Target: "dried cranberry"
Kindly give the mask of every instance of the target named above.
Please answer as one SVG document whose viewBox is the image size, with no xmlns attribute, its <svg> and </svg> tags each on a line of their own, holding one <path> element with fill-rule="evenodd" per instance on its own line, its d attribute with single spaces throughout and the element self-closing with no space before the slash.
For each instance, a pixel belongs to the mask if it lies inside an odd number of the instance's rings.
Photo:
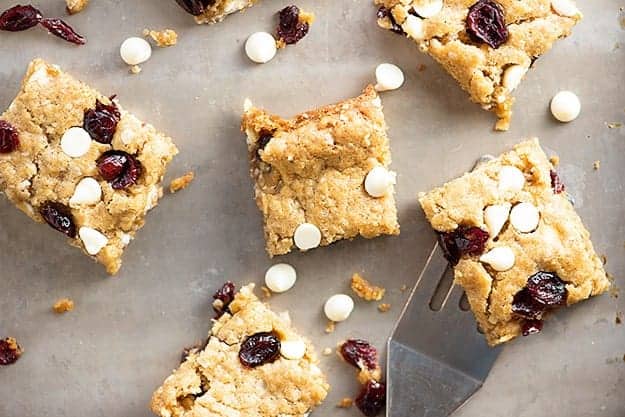
<svg viewBox="0 0 625 417">
<path fill-rule="evenodd" d="M 9 365 L 14 363 L 18 360 L 22 353 L 21 347 L 19 346 L 14 338 L 9 337 L 2 340 L 0 340 L 0 365 Z"/>
<path fill-rule="evenodd" d="M 504 17 L 504 12 L 502 6 L 493 0 L 480 0 L 470 7 L 466 20 L 467 32 L 475 42 L 483 42 L 493 48 L 497 48 L 507 41 L 509 34 Z"/>
<path fill-rule="evenodd" d="M 534 299 L 527 288 L 522 288 L 513 298 L 512 307 L 512 311 L 519 316 L 529 319 L 534 320 L 540 319 L 546 310 L 546 306 Z"/>
<path fill-rule="evenodd" d="M 21 5 L 17 5 L 0 14 L 0 30 L 15 32 L 26 30 L 35 26 L 41 21 L 42 15 L 39 10 L 30 5 L 23 6 Z"/>
<path fill-rule="evenodd" d="M 212 298 L 216 301 L 213 304 L 213 308 L 217 315 L 217 318 L 221 317 L 225 312 L 229 311 L 228 307 L 233 300 L 236 292 L 236 287 L 231 281 L 227 281 L 220 289 L 216 291 Z"/>
<path fill-rule="evenodd" d="M 13 151 L 18 147 L 19 143 L 19 136 L 17 130 L 9 123 L 3 120 L 0 120 L 0 153 L 9 153 Z"/>
<path fill-rule="evenodd" d="M 523 336 L 527 336 L 538 333 L 542 330 L 543 325 L 543 321 L 541 320 L 524 320 L 521 326 L 522 330 L 522 334 Z"/>
<path fill-rule="evenodd" d="M 439 239 L 445 255 L 448 261 L 454 265 L 457 264 L 462 256 L 477 256 L 483 253 L 489 234 L 485 231 L 477 227 L 466 227 L 462 226 L 451 232 L 440 234 Z"/>
<path fill-rule="evenodd" d="M 390 10 L 384 6 L 381 6 L 377 12 L 377 18 L 380 19 L 388 18 L 391 25 L 389 29 L 393 32 L 399 34 L 405 34 L 403 28 L 397 23 Z"/>
<path fill-rule="evenodd" d="M 355 339 L 349 339 L 342 344 L 340 348 L 340 353 L 344 360 L 356 367 L 362 369 L 366 368 L 370 370 L 375 370 L 378 366 L 378 353 L 375 347 L 365 340 Z"/>
<path fill-rule="evenodd" d="M 116 131 L 117 125 L 121 117 L 119 110 L 113 101 L 110 105 L 104 104 L 97 99 L 95 109 L 87 109 L 84 113 L 83 127 L 93 139 L 100 143 L 106 144 L 110 144 Z"/>
<path fill-rule="evenodd" d="M 82 45 L 86 43 L 85 38 L 79 34 L 70 26 L 62 20 L 57 18 L 45 18 L 40 21 L 40 24 L 48 30 L 48 32 L 54 35 L 71 43 L 78 45 Z"/>
<path fill-rule="evenodd" d="M 359 394 L 354 401 L 356 405 L 365 416 L 369 417 L 373 417 L 379 414 L 385 406 L 386 400 L 386 388 L 384 383 L 371 380 L 364 385 Z"/>
<path fill-rule="evenodd" d="M 565 186 L 561 181 L 556 171 L 552 170 L 550 171 L 551 185 L 551 186 L 555 194 L 557 194 L 561 193 L 565 190 Z"/>
<path fill-rule="evenodd" d="M 300 21 L 299 17 L 300 13 L 300 9 L 295 5 L 290 5 L 279 11 L 279 24 L 277 30 L 277 37 L 287 44 L 295 44 L 304 37 L 305 37 L 309 30 L 309 23 Z"/>
<path fill-rule="evenodd" d="M 103 153 L 96 162 L 99 173 L 104 179 L 110 183 L 113 189 L 124 189 L 136 183 L 142 172 L 142 165 L 135 157 L 123 151 L 112 150 Z"/>
<path fill-rule="evenodd" d="M 40 214 L 49 225 L 56 230 L 59 231 L 72 238 L 76 237 L 76 228 L 70 208 L 61 203 L 52 201 L 48 201 L 43 203 L 39 210 Z"/>
<path fill-rule="evenodd" d="M 188 13 L 192 15 L 197 16 L 203 13 L 208 6 L 214 4 L 216 0 L 176 0 L 177 3 Z"/>
<path fill-rule="evenodd" d="M 261 332 L 248 337 L 241 345 L 239 353 L 239 357 L 240 361 L 244 366 L 252 368 L 260 366 L 266 363 L 274 362 L 279 357 L 281 344 L 279 339 L 273 333 L 267 332 Z"/>
<path fill-rule="evenodd" d="M 565 282 L 560 279 L 557 274 L 549 272 L 540 271 L 530 277 L 526 285 L 528 291 L 533 299 L 549 307 L 565 305 L 568 293 Z"/>
</svg>

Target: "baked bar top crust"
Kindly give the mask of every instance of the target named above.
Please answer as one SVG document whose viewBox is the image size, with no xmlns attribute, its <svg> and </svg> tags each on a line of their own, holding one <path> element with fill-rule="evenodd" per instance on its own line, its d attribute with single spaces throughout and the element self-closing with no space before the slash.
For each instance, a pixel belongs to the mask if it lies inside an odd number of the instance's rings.
<svg viewBox="0 0 625 417">
<path fill-rule="evenodd" d="M 196 22 L 199 24 L 207 23 L 208 24 L 216 23 L 221 21 L 228 15 L 243 10 L 252 6 L 256 3 L 257 0 L 212 0 L 206 8 L 204 12 L 198 16 L 195 17 Z"/>
<path fill-rule="evenodd" d="M 226 313 L 215 322 L 206 347 L 200 352 L 192 352 L 178 369 L 154 393 L 151 404 L 153 412 L 163 417 L 217 416 L 258 417 L 281 416 L 303 417 L 324 400 L 329 389 L 325 377 L 318 366 L 318 360 L 312 345 L 292 329 L 288 313 L 275 314 L 253 294 L 254 285 L 250 284 L 239 291 L 229 306 L 230 313 Z M 273 332 L 282 341 L 304 341 L 306 348 L 303 357 L 296 359 L 286 359 L 283 355 L 273 362 L 250 368 L 244 367 L 239 358 L 240 345 L 246 338 L 261 332 Z"/>
<path fill-rule="evenodd" d="M 77 231 L 83 226 L 99 231 L 108 241 L 95 256 L 96 260 L 104 265 L 109 273 L 114 274 L 120 269 L 122 252 L 139 228 L 143 225 L 146 212 L 155 205 L 162 194 L 161 181 L 167 166 L 177 151 L 170 138 L 156 131 L 151 125 L 144 123 L 125 111 L 117 104 L 121 116 L 111 143 L 105 144 L 92 140 L 85 154 L 78 157 L 71 157 L 63 151 L 60 143 L 63 135 L 70 127 L 82 126 L 85 110 L 94 108 L 97 100 L 109 104 L 110 100 L 93 89 L 63 72 L 57 67 L 37 58 L 29 66 L 18 95 L 0 119 L 10 123 L 19 133 L 19 148 L 12 152 L 0 154 L 0 189 L 21 210 L 38 222 L 44 221 L 40 212 L 41 205 L 50 201 L 70 207 Z M 113 149 L 126 152 L 136 158 L 142 166 L 142 172 L 136 183 L 122 190 L 116 190 L 99 175 L 96 162 L 103 152 Z M 79 182 L 86 177 L 95 178 L 101 189 L 101 199 L 91 204 L 81 204 L 70 202 Z M 84 248 L 81 237 L 77 234 L 69 243 Z"/>
<path fill-rule="evenodd" d="M 469 9 L 478 0 L 444 0 L 442 9 L 432 17 L 422 18 L 413 10 L 420 10 L 438 0 L 374 0 L 383 8 L 378 14 L 378 24 L 385 28 L 403 32 L 417 43 L 422 51 L 428 53 L 445 68 L 470 95 L 471 99 L 485 109 L 493 111 L 499 117 L 496 130 L 508 130 L 513 102 L 512 92 L 535 60 L 550 49 L 554 42 L 569 35 L 574 25 L 581 20 L 582 15 L 570 0 L 496 0 L 504 11 L 505 21 L 509 34 L 507 41 L 495 49 L 483 43 L 475 42 L 467 32 L 466 21 Z"/>
<path fill-rule="evenodd" d="M 291 119 L 284 119 L 249 105 L 243 116 L 242 130 L 246 133 L 252 177 L 255 182 L 255 196 L 257 204 L 263 214 L 267 250 L 270 255 L 286 254 L 294 247 L 293 236 L 297 226 L 305 222 L 315 224 L 321 231 L 321 245 L 327 245 L 335 241 L 360 236 L 370 238 L 385 234 L 395 235 L 400 233 L 392 187 L 384 197 L 373 198 L 364 190 L 363 183 L 369 171 L 376 166 L 388 167 L 392 161 L 381 102 L 373 87 L 369 85 L 361 96 L 301 114 Z"/>
<path fill-rule="evenodd" d="M 494 345 L 507 341 L 522 333 L 525 320 L 513 311 L 513 298 L 527 285 L 529 277 L 541 271 L 555 273 L 565 284 L 568 295 L 564 304 L 569 305 L 606 291 L 610 285 L 600 259 L 593 248 L 589 234 L 565 194 L 558 186 L 558 180 L 551 164 L 535 138 L 515 146 L 513 150 L 426 194 L 420 195 L 419 200 L 427 218 L 437 232 L 444 234 L 468 227 L 476 227 L 489 233 L 484 249 L 479 253 L 461 256 L 455 268 L 455 281 L 464 288 L 480 328 L 484 331 L 489 344 Z M 509 247 L 514 255 L 512 267 L 504 271 L 497 270 L 482 257 L 493 248 Z M 525 225 L 522 220 L 532 216 L 519 216 L 520 212 L 514 208 L 520 203 L 529 203 L 538 209 L 539 218 L 533 231 L 521 232 L 516 228 Z M 523 173 L 525 180 L 521 190 L 502 179 L 502 171 L 514 166 Z M 485 210 L 494 206 L 504 208 L 504 215 L 499 225 L 495 225 Z"/>
</svg>

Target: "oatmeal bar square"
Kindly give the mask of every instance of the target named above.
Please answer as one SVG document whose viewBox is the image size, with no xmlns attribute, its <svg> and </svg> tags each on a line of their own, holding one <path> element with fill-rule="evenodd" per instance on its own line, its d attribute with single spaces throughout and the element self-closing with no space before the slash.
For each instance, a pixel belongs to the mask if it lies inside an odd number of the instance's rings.
<svg viewBox="0 0 625 417">
<path fill-rule="evenodd" d="M 319 361 L 311 343 L 292 329 L 288 313 L 275 314 L 253 294 L 254 284 L 249 284 L 241 289 L 230 303 L 227 297 L 217 301 L 218 309 L 223 315 L 216 320 L 203 350 L 192 350 L 181 365 L 155 392 L 152 398 L 151 407 L 154 413 L 163 417 L 209 416 L 216 417 L 236 417 L 281 416 L 304 417 L 325 399 L 329 389 L 326 379 L 318 365 Z M 233 288 L 232 283 L 227 283 L 224 288 Z"/>
<path fill-rule="evenodd" d="M 508 130 L 514 100 L 512 93 L 537 58 L 548 51 L 557 40 L 567 37 L 583 16 L 571 0 L 374 0 L 381 7 L 378 11 L 378 24 L 382 27 L 404 35 L 415 41 L 421 50 L 433 58 L 469 93 L 471 100 L 479 104 L 485 109 L 494 112 L 498 118 L 495 128 L 499 130 Z"/>
<path fill-rule="evenodd" d="M 368 86 L 361 96 L 298 115 L 291 119 L 284 119 L 247 104 L 242 123 L 242 130 L 246 133 L 252 177 L 255 182 L 255 196 L 257 204 L 263 215 L 267 251 L 271 256 L 289 253 L 294 246 L 303 250 L 358 236 L 370 238 L 386 234 L 393 235 L 400 234 L 393 192 L 394 174 L 387 169 L 391 161 L 389 143 L 380 99 L 372 86 Z"/>
<path fill-rule="evenodd" d="M 503 343 L 521 334 L 526 335 L 540 331 L 543 318 L 556 308 L 570 305 L 606 291 L 610 285 L 600 259 L 593 248 L 589 234 L 570 202 L 556 172 L 535 138 L 516 145 L 513 150 L 479 166 L 474 171 L 420 196 L 419 200 L 429 222 L 440 235 L 440 242 L 450 262 L 454 265 L 455 281 L 464 288 L 472 310 L 490 345 Z"/>
<path fill-rule="evenodd" d="M 105 266 L 109 274 L 114 274 L 120 269 L 123 250 L 134 237 L 136 231 L 143 226 L 146 212 L 155 206 L 162 193 L 161 181 L 167 166 L 177 151 L 171 139 L 127 112 L 117 103 L 41 59 L 37 59 L 30 63 L 19 93 L 9 107 L 0 117 L 0 190 L 21 210 L 37 222 L 45 222 L 68 237 L 72 245 L 76 246 Z"/>
</svg>

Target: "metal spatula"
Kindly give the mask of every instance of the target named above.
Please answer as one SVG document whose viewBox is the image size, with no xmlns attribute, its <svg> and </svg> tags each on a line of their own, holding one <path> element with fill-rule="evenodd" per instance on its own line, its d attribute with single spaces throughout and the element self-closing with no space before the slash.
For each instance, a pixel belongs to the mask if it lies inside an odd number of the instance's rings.
<svg viewBox="0 0 625 417">
<path fill-rule="evenodd" d="M 463 303 L 463 291 L 457 286 L 453 286 L 453 273 L 440 247 L 437 243 L 431 253 L 388 342 L 387 369 L 387 417 L 447 417 L 481 387 L 501 349 L 488 347 L 483 335 L 479 333 L 473 315 Z M 493 157 L 483 156 L 475 166 Z"/>
</svg>

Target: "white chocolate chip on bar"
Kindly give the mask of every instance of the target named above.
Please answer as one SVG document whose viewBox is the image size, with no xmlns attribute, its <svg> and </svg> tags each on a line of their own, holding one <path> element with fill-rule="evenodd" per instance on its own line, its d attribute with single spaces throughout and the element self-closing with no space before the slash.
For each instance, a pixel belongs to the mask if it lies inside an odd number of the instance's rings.
<svg viewBox="0 0 625 417">
<path fill-rule="evenodd" d="M 514 253 L 511 248 L 505 246 L 500 247 L 496 247 L 492 249 L 488 252 L 484 254 L 479 258 L 481 262 L 489 264 L 495 271 L 502 272 L 511 269 L 514 265 L 515 261 L 515 257 Z"/>
<path fill-rule="evenodd" d="M 552 99 L 550 105 L 550 109 L 554 117 L 561 122 L 569 122 L 574 120 L 579 116 L 581 109 L 581 104 L 579 98 L 572 91 L 559 91 Z"/>
<path fill-rule="evenodd" d="M 396 181 L 395 174 L 389 171 L 384 167 L 378 166 L 369 171 L 365 179 L 364 186 L 367 193 L 371 196 L 376 198 L 386 196 Z"/>
<path fill-rule="evenodd" d="M 266 63 L 272 59 L 276 54 L 277 48 L 275 38 L 270 34 L 266 32 L 256 32 L 249 36 L 245 44 L 245 52 L 249 59 L 256 63 Z"/>
<path fill-rule="evenodd" d="M 305 251 L 306 250 L 315 248 L 319 246 L 321 241 L 321 232 L 317 226 L 311 223 L 303 223 L 298 226 L 295 230 L 293 239 L 296 246 L 300 249 Z"/>
<path fill-rule="evenodd" d="M 146 62 L 151 56 L 152 51 L 151 46 L 145 39 L 137 37 L 129 37 L 120 45 L 120 54 L 123 61 L 127 64 L 133 66 Z"/>
<path fill-rule="evenodd" d="M 425 19 L 433 17 L 438 14 L 442 10 L 443 6 L 443 0 L 421 0 L 412 4 L 412 8 L 419 16 Z"/>
<path fill-rule="evenodd" d="M 67 155 L 74 158 L 80 157 L 87 153 L 91 145 L 91 138 L 88 132 L 81 127 L 72 127 L 65 131 L 61 139 L 60 143 L 62 151 Z"/>
<path fill-rule="evenodd" d="M 538 209 L 531 203 L 524 202 L 518 204 L 513 207 L 510 213 L 510 223 L 516 230 L 522 233 L 526 233 L 533 232 L 538 227 L 540 216 Z"/>
<path fill-rule="evenodd" d="M 377 66 L 375 71 L 376 81 L 375 89 L 380 92 L 398 89 L 404 84 L 404 75 L 401 69 L 396 65 L 388 63 L 382 63 Z"/>
<path fill-rule="evenodd" d="M 86 205 L 95 204 L 101 200 L 102 192 L 100 184 L 94 178 L 86 177 L 81 180 L 77 185 L 72 196 L 69 201 L 70 206 L 72 207 L 85 204 Z"/>
<path fill-rule="evenodd" d="M 500 192 L 504 192 L 508 191 L 517 192 L 522 190 L 524 186 L 525 182 L 525 178 L 522 172 L 518 168 L 511 166 L 503 166 L 499 173 L 499 180 L 498 187 Z"/>
<path fill-rule="evenodd" d="M 485 208 L 484 213 L 484 221 L 486 225 L 491 239 L 493 239 L 498 236 L 506 222 L 508 218 L 510 212 L 511 204 L 509 203 L 498 205 L 492 205 Z"/>
<path fill-rule="evenodd" d="M 328 319 L 334 322 L 338 322 L 346 320 L 350 315 L 354 307 L 354 303 L 351 297 L 347 295 L 343 294 L 335 294 L 329 298 L 326 302 L 324 306 L 324 312 Z"/>
<path fill-rule="evenodd" d="M 424 32 L 423 21 L 422 19 L 413 15 L 407 15 L 406 19 L 402 25 L 402 29 L 412 38 L 415 40 L 420 40 L 424 38 L 425 34 Z"/>
<path fill-rule="evenodd" d="M 517 88 L 526 72 L 527 72 L 527 68 L 522 65 L 514 64 L 516 65 L 512 65 L 506 69 L 503 75 L 502 84 L 510 93 Z"/>
<path fill-rule="evenodd" d="M 266 271 L 265 278 L 265 284 L 272 292 L 281 293 L 286 291 L 293 287 L 296 281 L 296 271 L 294 267 L 285 263 L 280 263 L 272 266 Z"/>
<path fill-rule="evenodd" d="M 577 15 L 580 13 L 573 1 L 569 0 L 551 0 L 551 5 L 554 11 L 558 14 L 565 17 L 572 17 Z"/>
<path fill-rule="evenodd" d="M 79 230 L 79 235 L 84 245 L 86 251 L 91 255 L 95 255 L 99 253 L 101 249 L 105 247 L 108 242 L 108 238 L 97 230 L 87 227 L 81 227 Z"/>
<path fill-rule="evenodd" d="M 291 360 L 298 360 L 304 357 L 306 350 L 306 345 L 302 340 L 296 339 L 294 340 L 289 340 L 281 341 L 280 354 L 285 358 Z"/>
</svg>

